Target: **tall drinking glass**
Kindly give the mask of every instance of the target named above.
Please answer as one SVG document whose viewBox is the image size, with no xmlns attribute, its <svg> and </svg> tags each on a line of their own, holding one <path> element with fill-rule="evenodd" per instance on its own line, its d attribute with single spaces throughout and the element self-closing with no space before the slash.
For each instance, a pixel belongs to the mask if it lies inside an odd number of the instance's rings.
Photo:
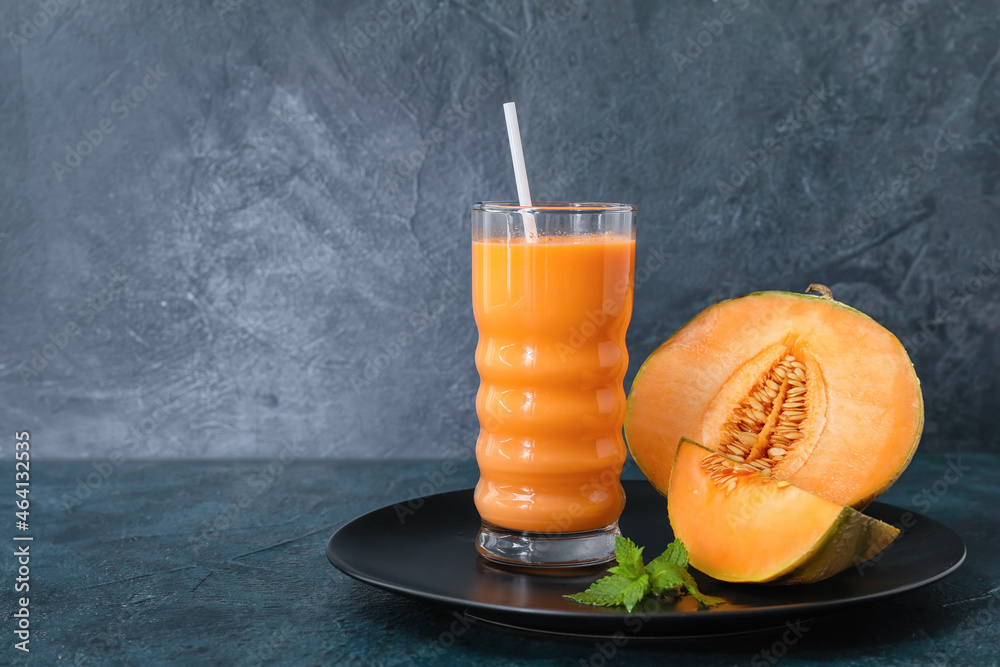
<svg viewBox="0 0 1000 667">
<path fill-rule="evenodd" d="M 614 539 L 625 500 L 619 477 L 627 454 L 622 432 L 625 409 L 623 382 L 628 362 L 624 336 L 632 312 L 636 208 L 627 204 L 542 202 L 526 208 L 512 203 L 488 202 L 475 205 L 472 215 L 472 256 L 473 306 L 479 334 L 476 361 L 481 383 L 476 402 L 480 428 L 476 451 L 480 474 L 474 497 L 482 522 L 475 547 L 488 560 L 522 565 L 567 566 L 606 562 L 613 558 Z"/>
</svg>

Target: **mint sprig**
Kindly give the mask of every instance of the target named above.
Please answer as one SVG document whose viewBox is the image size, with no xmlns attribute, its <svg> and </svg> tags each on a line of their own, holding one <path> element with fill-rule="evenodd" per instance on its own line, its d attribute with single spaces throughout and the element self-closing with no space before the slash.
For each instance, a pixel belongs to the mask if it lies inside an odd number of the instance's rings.
<svg viewBox="0 0 1000 667">
<path fill-rule="evenodd" d="M 700 592 L 694 579 L 687 570 L 688 556 L 687 550 L 679 539 L 675 539 L 663 553 L 647 565 L 643 564 L 642 553 L 643 549 L 627 538 L 615 536 L 615 554 L 618 564 L 608 570 L 610 574 L 595 582 L 585 591 L 565 597 L 581 603 L 602 606 L 624 606 L 629 613 L 648 594 L 659 596 L 680 596 L 685 591 L 697 600 L 703 608 L 720 604 L 725 600 L 717 597 L 704 595 Z"/>
</svg>

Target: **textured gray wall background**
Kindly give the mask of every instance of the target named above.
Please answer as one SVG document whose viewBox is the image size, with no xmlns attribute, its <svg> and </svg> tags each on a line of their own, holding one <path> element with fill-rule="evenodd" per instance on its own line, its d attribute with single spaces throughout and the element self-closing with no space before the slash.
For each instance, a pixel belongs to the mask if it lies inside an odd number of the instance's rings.
<svg viewBox="0 0 1000 667">
<path fill-rule="evenodd" d="M 1000 272 L 1000 154 L 1000 17 L 995 1 L 801 2 L 753 0 L 669 3 L 580 0 L 284 3 L 249 0 L 188 2 L 0 1 L 0 220 L 0 405 L 5 433 L 29 428 L 37 456 L 273 456 L 289 441 L 303 454 L 322 456 L 454 456 L 470 450 L 475 437 L 475 328 L 470 307 L 469 210 L 473 201 L 514 196 L 500 104 L 517 100 L 535 197 L 626 201 L 640 205 L 639 281 L 629 342 L 632 376 L 644 357 L 683 322 L 714 301 L 762 289 L 801 290 L 812 281 L 829 284 L 838 298 L 871 314 L 909 344 L 926 394 L 928 449 L 996 448 L 1000 429 Z M 656 267 L 654 250 L 670 256 L 661 269 Z"/>
</svg>

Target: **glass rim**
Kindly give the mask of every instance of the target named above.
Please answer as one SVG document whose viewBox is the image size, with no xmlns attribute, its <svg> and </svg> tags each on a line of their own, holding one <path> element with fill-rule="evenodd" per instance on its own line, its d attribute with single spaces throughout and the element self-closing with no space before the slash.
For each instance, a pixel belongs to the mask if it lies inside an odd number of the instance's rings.
<svg viewBox="0 0 1000 667">
<path fill-rule="evenodd" d="M 565 212 L 572 213 L 614 213 L 637 212 L 637 206 L 628 204 L 604 202 L 541 201 L 533 202 L 531 206 L 521 206 L 518 202 L 506 201 L 481 201 L 474 204 L 473 211 L 497 213 L 526 212 L 549 213 Z"/>
</svg>

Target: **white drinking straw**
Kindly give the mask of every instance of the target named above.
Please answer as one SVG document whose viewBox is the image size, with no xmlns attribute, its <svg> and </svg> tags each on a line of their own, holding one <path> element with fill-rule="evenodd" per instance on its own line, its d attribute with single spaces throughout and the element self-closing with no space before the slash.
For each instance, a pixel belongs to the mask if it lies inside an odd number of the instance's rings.
<svg viewBox="0 0 1000 667">
<path fill-rule="evenodd" d="M 503 105 L 510 148 L 514 170 L 519 203 L 523 207 L 531 207 L 532 205 L 517 117 L 515 102 L 508 102 Z M 534 220 L 533 215 L 525 212 L 524 216 L 525 234 L 529 242 L 537 239 L 537 231 Z"/>
</svg>

